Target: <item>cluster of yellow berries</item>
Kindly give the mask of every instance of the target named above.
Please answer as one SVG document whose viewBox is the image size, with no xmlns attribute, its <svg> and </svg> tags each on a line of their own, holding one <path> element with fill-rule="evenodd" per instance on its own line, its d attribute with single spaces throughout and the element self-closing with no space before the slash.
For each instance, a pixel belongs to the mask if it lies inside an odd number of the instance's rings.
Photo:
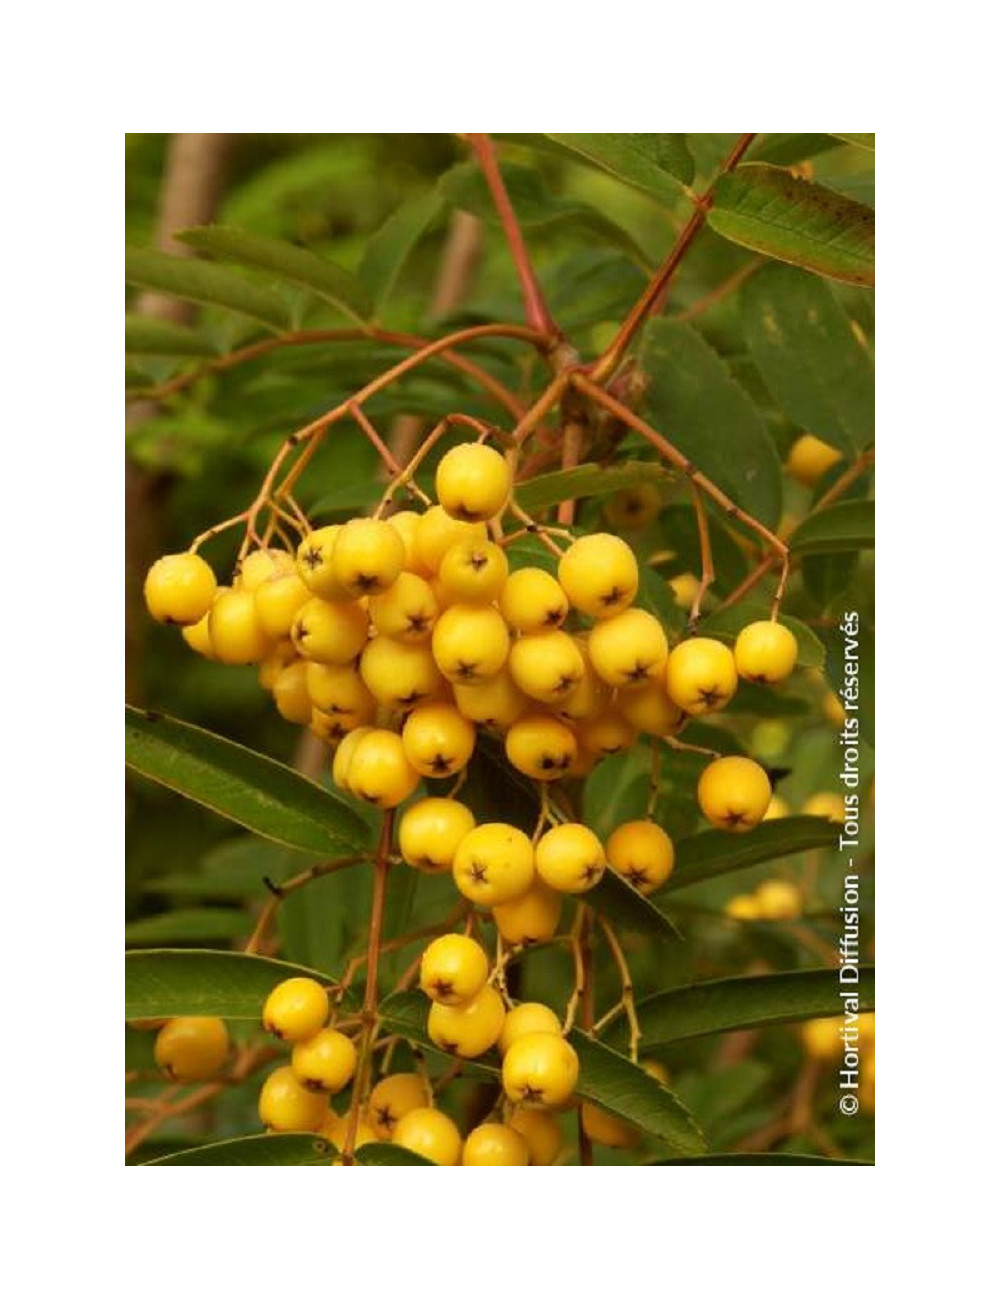
<svg viewBox="0 0 1000 1300">
<path fill-rule="evenodd" d="M 479 945 L 465 936 L 447 935 L 431 944 L 421 962 L 421 985 L 434 998 L 429 1035 L 441 1047 L 466 1058 L 477 1056 L 496 1045 L 504 1056 L 504 1090 L 511 1103 L 554 1108 L 569 1101 L 577 1080 L 578 1063 L 553 1012 L 540 1004 L 524 1004 L 508 1012 L 500 995 L 488 982 L 488 960 Z M 330 1099 L 351 1081 L 358 1064 L 352 1039 L 327 1025 L 331 1011 L 327 992 L 312 978 L 294 977 L 279 984 L 266 999 L 263 1015 L 264 1028 L 292 1046 L 291 1065 L 278 1067 L 264 1081 L 258 1102 L 261 1121 L 271 1132 L 316 1132 L 342 1149 L 349 1120 L 332 1109 Z M 356 1124 L 355 1148 L 374 1142 L 392 1142 L 441 1165 L 552 1164 L 562 1143 L 556 1120 L 542 1109 L 513 1109 L 504 1122 L 482 1123 L 464 1138 L 451 1118 L 434 1106 L 429 1082 L 417 1073 L 384 1076 L 372 1089 Z"/>
<path fill-rule="evenodd" d="M 664 630 L 654 615 L 632 606 L 640 585 L 637 559 L 623 539 L 603 532 L 574 540 L 558 562 L 558 577 L 536 566 L 511 571 L 503 547 L 490 539 L 487 523 L 503 513 L 511 488 L 505 457 L 479 442 L 454 447 L 440 461 L 435 482 L 439 501 L 424 512 L 402 511 L 388 519 L 360 518 L 307 533 L 295 553 L 265 547 L 246 554 L 230 587 L 218 587 L 210 567 L 195 553 L 166 556 L 155 563 L 145 581 L 146 602 L 155 619 L 180 625 L 190 647 L 225 664 L 259 664 L 259 679 L 286 720 L 309 726 L 336 749 L 333 776 L 338 786 L 384 810 L 412 796 L 421 778 L 446 778 L 461 773 L 473 755 L 477 725 L 499 731 L 512 767 L 539 782 L 584 775 L 602 758 L 630 746 L 640 734 L 673 737 L 684 719 L 722 709 L 734 695 L 740 676 L 757 682 L 776 683 L 792 672 L 798 654 L 795 636 L 777 621 L 754 622 L 741 631 L 732 649 L 718 639 L 692 636 L 670 650 Z M 747 759 L 725 758 L 707 768 L 697 790 L 702 811 L 713 824 L 743 832 L 761 821 L 771 797 L 765 771 Z M 577 631 L 563 628 L 572 610 Z"/>
</svg>

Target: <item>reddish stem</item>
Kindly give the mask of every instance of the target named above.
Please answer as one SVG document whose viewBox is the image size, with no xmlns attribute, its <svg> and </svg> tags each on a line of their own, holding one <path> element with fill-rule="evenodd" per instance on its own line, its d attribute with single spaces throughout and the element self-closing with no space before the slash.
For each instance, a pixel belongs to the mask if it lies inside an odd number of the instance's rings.
<svg viewBox="0 0 1000 1300">
<path fill-rule="evenodd" d="M 696 200 L 696 206 L 666 259 L 626 318 L 616 336 L 603 355 L 598 359 L 590 373 L 596 383 L 603 383 L 616 370 L 633 338 L 647 317 L 660 309 L 669 283 L 692 242 L 702 227 L 714 200 L 714 188 L 719 178 L 734 169 L 748 150 L 755 137 L 755 132 L 741 136 L 706 192 Z"/>
<path fill-rule="evenodd" d="M 521 285 L 525 308 L 525 319 L 528 327 L 546 335 L 554 342 L 561 336 L 549 312 L 529 257 L 517 217 L 506 189 L 489 135 L 469 133 L 466 137 L 478 160 L 505 233 Z"/>
</svg>

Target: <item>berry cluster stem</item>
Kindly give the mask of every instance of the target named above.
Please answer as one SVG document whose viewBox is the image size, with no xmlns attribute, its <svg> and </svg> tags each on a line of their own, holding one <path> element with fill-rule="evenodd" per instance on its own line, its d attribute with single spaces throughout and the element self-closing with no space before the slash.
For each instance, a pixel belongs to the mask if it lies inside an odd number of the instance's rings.
<svg viewBox="0 0 1000 1300">
<path fill-rule="evenodd" d="M 361 1107 L 366 1091 L 376 1033 L 378 1016 L 378 971 L 382 929 L 384 918 L 393 830 L 394 812 L 390 810 L 384 814 L 375 858 L 372 902 L 368 938 L 366 980 L 361 1016 L 362 1025 L 358 1064 L 355 1074 L 342 1156 L 344 1165 L 353 1163 L 355 1142 L 360 1122 Z"/>
</svg>

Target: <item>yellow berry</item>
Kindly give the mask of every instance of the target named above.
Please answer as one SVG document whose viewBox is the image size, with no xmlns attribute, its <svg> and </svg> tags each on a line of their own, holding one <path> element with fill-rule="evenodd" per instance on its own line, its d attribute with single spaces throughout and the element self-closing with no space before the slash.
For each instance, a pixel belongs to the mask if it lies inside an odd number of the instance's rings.
<svg viewBox="0 0 1000 1300">
<path fill-rule="evenodd" d="M 635 742 L 637 735 L 635 728 L 628 722 L 618 708 L 612 708 L 595 716 L 583 719 L 576 724 L 576 731 L 579 743 L 585 751 L 602 756 L 607 756 L 628 749 Z"/>
<path fill-rule="evenodd" d="M 301 725 L 308 725 L 312 719 L 313 704 L 308 692 L 306 682 L 307 663 L 298 659 L 280 671 L 276 678 L 272 687 L 272 692 L 278 712 L 288 721 Z"/>
<path fill-rule="evenodd" d="M 492 916 L 502 938 L 510 945 L 527 945 L 543 942 L 553 937 L 558 929 L 562 905 L 562 895 L 536 878 L 531 886 L 521 895 L 508 902 L 494 905 L 492 909 Z"/>
<path fill-rule="evenodd" d="M 364 684 L 378 702 L 394 709 L 409 709 L 434 697 L 441 687 L 442 679 L 429 645 L 423 644 L 410 644 L 385 636 L 376 636 L 369 641 L 361 654 L 360 671 Z"/>
<path fill-rule="evenodd" d="M 867 1045 L 873 1045 L 875 1040 L 875 1012 L 860 1014 L 858 1020 L 858 1028 L 859 1038 L 862 1044 Z"/>
<path fill-rule="evenodd" d="M 460 841 L 476 826 L 474 816 L 466 806 L 452 799 L 436 797 L 429 797 L 416 801 L 405 810 L 399 822 L 398 835 L 400 852 L 408 864 L 421 870 L 434 873 L 450 870 Z"/>
<path fill-rule="evenodd" d="M 611 689 L 596 672 L 590 659 L 588 640 L 581 637 L 574 640 L 579 649 L 583 666 L 582 676 L 570 692 L 558 702 L 557 711 L 559 716 L 567 721 L 574 722 L 597 716 L 610 706 L 613 698 Z"/>
<path fill-rule="evenodd" d="M 652 521 L 659 512 L 661 504 L 660 492 L 650 483 L 643 483 L 630 488 L 621 489 L 613 494 L 604 506 L 603 513 L 609 524 L 616 529 L 629 530 L 640 530 Z"/>
<path fill-rule="evenodd" d="M 258 670 L 258 683 L 263 690 L 270 692 L 284 669 L 297 662 L 301 662 L 293 643 L 286 639 L 272 645 L 266 658 L 261 661 Z"/>
<path fill-rule="evenodd" d="M 156 621 L 187 626 L 198 623 L 211 608 L 216 592 L 216 579 L 210 566 L 195 553 L 183 553 L 162 557 L 153 564 L 145 577 L 144 596 L 149 613 Z"/>
<path fill-rule="evenodd" d="M 433 657 L 440 671 L 451 682 L 466 685 L 490 678 L 502 669 L 508 657 L 509 637 L 503 618 L 495 608 L 464 605 L 454 605 L 444 611 L 435 625 L 432 636 Z"/>
<path fill-rule="evenodd" d="M 200 1082 L 216 1077 L 226 1060 L 230 1046 L 229 1035 L 224 1021 L 214 1017 L 200 1017 L 188 1016 L 168 1020 L 159 1031 L 154 1046 L 154 1057 L 157 1065 L 172 1080 L 179 1083 Z"/>
<path fill-rule="evenodd" d="M 419 980 L 421 988 L 433 1002 L 448 1006 L 455 1006 L 466 1002 L 475 997 L 486 984 L 489 973 L 489 961 L 481 946 L 467 935 L 447 934 L 431 941 L 421 957 Z"/>
<path fill-rule="evenodd" d="M 676 705 L 688 714 L 697 715 L 722 709 L 735 693 L 738 682 L 736 667 L 731 650 L 723 643 L 712 638 L 694 637 L 682 642 L 673 649 L 667 662 L 665 677 L 667 692 Z"/>
<path fill-rule="evenodd" d="M 644 895 L 650 894 L 666 881 L 673 871 L 675 854 L 672 841 L 663 829 L 650 820 L 636 820 L 617 826 L 607 841 L 607 858 L 612 868 Z"/>
<path fill-rule="evenodd" d="M 343 1150 L 346 1142 L 348 1127 L 348 1115 L 340 1116 L 330 1109 L 318 1131 L 321 1136 L 335 1145 L 339 1150 Z M 356 1127 L 353 1148 L 357 1150 L 368 1144 L 380 1141 L 381 1136 L 374 1127 L 361 1118 Z M 339 1157 L 333 1164 L 341 1164 Z"/>
<path fill-rule="evenodd" d="M 522 634 L 532 634 L 559 629 L 569 611 L 569 603 L 566 595 L 556 578 L 544 570 L 536 567 L 526 567 L 510 574 L 500 592 L 498 604 L 501 613 L 509 625 Z"/>
<path fill-rule="evenodd" d="M 459 892 L 477 904 L 491 906 L 511 901 L 527 891 L 535 876 L 533 846 L 527 836 L 516 827 L 503 823 L 486 823 L 474 828 L 462 839 L 454 855 L 453 876 Z"/>
<path fill-rule="evenodd" d="M 844 1025 L 843 1019 L 839 1017 L 831 1017 L 808 1021 L 802 1024 L 800 1032 L 807 1055 L 819 1060 L 831 1060 L 843 1055 L 844 1043 L 841 1035 Z"/>
<path fill-rule="evenodd" d="M 522 1135 L 528 1145 L 532 1165 L 541 1166 L 551 1166 L 556 1160 L 562 1145 L 561 1131 L 557 1122 L 550 1112 L 533 1107 L 517 1108 L 508 1119 L 509 1126 Z"/>
<path fill-rule="evenodd" d="M 846 712 L 839 696 L 832 691 L 827 690 L 824 695 L 822 702 L 822 708 L 824 716 L 832 725 L 839 729 L 843 726 L 846 719 Z"/>
<path fill-rule="evenodd" d="M 700 581 L 694 574 L 687 572 L 678 575 L 667 581 L 673 592 L 675 601 L 680 609 L 687 610 L 692 607 L 700 589 Z"/>
<path fill-rule="evenodd" d="M 373 728 L 363 726 L 351 730 L 349 734 L 342 738 L 335 753 L 332 768 L 332 776 L 334 784 L 339 788 L 345 790 L 349 788 L 348 779 L 355 750 L 363 737 L 372 732 Z"/>
<path fill-rule="evenodd" d="M 638 1129 L 590 1102 L 583 1101 L 580 1112 L 582 1128 L 592 1142 L 614 1149 L 627 1149 L 638 1145 L 640 1138 Z"/>
<path fill-rule="evenodd" d="M 412 1151 L 439 1166 L 454 1166 L 460 1163 L 462 1148 L 462 1137 L 455 1123 L 442 1112 L 433 1107 L 425 1106 L 410 1110 L 397 1121 L 393 1134 L 394 1144 Z"/>
<path fill-rule="evenodd" d="M 254 608 L 257 621 L 267 636 L 277 639 L 289 636 L 297 615 L 304 604 L 310 599 L 311 593 L 296 572 L 284 572 L 266 579 L 254 589 Z"/>
<path fill-rule="evenodd" d="M 483 521 L 493 518 L 503 510 L 509 497 L 511 481 L 509 468 L 503 456 L 492 448 L 480 443 L 468 443 L 454 447 L 446 453 L 439 463 L 435 478 L 435 489 L 441 506 L 453 518 L 467 522 Z"/>
<path fill-rule="evenodd" d="M 755 892 L 757 910 L 759 919 L 774 921 L 784 921 L 797 919 L 802 913 L 802 899 L 801 892 L 797 886 L 784 880 L 774 879 L 763 882 Z"/>
<path fill-rule="evenodd" d="M 305 1088 L 297 1079 L 291 1066 L 282 1066 L 273 1071 L 264 1082 L 259 1096 L 258 1111 L 261 1122 L 269 1129 L 276 1132 L 319 1131 L 326 1121 L 329 1113 L 326 1094 Z"/>
<path fill-rule="evenodd" d="M 507 1012 L 502 1032 L 498 1044 L 498 1049 L 501 1055 L 505 1054 L 514 1041 L 530 1033 L 550 1033 L 562 1036 L 562 1023 L 554 1011 L 543 1003 L 525 1002 Z"/>
<path fill-rule="evenodd" d="M 568 698 L 581 683 L 585 672 L 584 659 L 577 642 L 565 632 L 557 630 L 521 635 L 510 649 L 509 670 L 512 678 L 522 692 L 533 699 L 550 704 L 556 704 Z"/>
<path fill-rule="evenodd" d="M 350 714 L 368 720 L 375 712 L 375 701 L 354 664 L 338 665 L 309 662 L 306 666 L 306 687 L 311 701 L 315 708 L 325 713 L 336 714 Z"/>
<path fill-rule="evenodd" d="M 405 553 L 404 570 L 426 577 L 426 572 L 416 556 L 415 542 L 416 528 L 420 515 L 414 510 L 401 510 L 389 517 L 387 521 L 397 532 L 403 541 Z"/>
<path fill-rule="evenodd" d="M 790 816 L 790 808 L 780 796 L 773 794 L 762 820 L 764 821 L 784 818 Z"/>
<path fill-rule="evenodd" d="M 509 729 L 505 738 L 505 751 L 508 759 L 517 770 L 534 779 L 549 781 L 558 779 L 566 774 L 577 755 L 577 740 L 572 730 L 558 719 L 542 714 L 529 714 L 518 719 Z"/>
<path fill-rule="evenodd" d="M 503 1087 L 508 1098 L 517 1103 L 537 1104 L 550 1107 L 561 1105 L 571 1097 L 576 1086 L 580 1065 L 574 1049 L 560 1036 L 549 1033 L 534 1033 L 525 1035 L 514 1042 L 504 1056 L 502 1072 Z"/>
<path fill-rule="evenodd" d="M 567 823 L 552 828 L 540 837 L 535 849 L 535 865 L 538 876 L 547 884 L 560 892 L 578 894 L 589 890 L 599 883 L 607 863 L 604 849 L 598 837 L 587 826 L 577 823 Z"/>
<path fill-rule="evenodd" d="M 753 728 L 750 740 L 750 747 L 755 753 L 768 760 L 776 759 L 785 753 L 791 738 L 791 730 L 787 724 L 775 719 L 759 721 Z"/>
<path fill-rule="evenodd" d="M 622 692 L 617 699 L 617 706 L 624 718 L 639 731 L 661 738 L 676 734 L 685 712 L 671 699 L 662 678 L 635 689 Z"/>
<path fill-rule="evenodd" d="M 521 1134 L 508 1125 L 499 1123 L 484 1123 L 471 1131 L 467 1137 L 463 1149 L 462 1164 L 466 1166 L 524 1166 L 530 1164 L 530 1150 L 527 1142 Z"/>
<path fill-rule="evenodd" d="M 419 518 L 414 531 L 415 558 L 427 573 L 436 574 L 443 557 L 450 547 L 461 541 L 486 541 L 489 537 L 484 523 L 468 523 L 451 517 L 439 504 L 431 507 Z"/>
<path fill-rule="evenodd" d="M 415 643 L 429 640 L 440 609 L 428 581 L 418 575 L 404 571 L 386 591 L 372 597 L 369 602 L 369 614 L 377 633 L 406 642 Z"/>
<path fill-rule="evenodd" d="M 463 540 L 450 547 L 443 557 L 438 570 L 438 580 L 448 603 L 489 604 L 497 599 L 508 575 L 508 560 L 503 550 L 493 542 Z"/>
<path fill-rule="evenodd" d="M 842 453 L 809 432 L 799 437 L 791 448 L 786 463 L 786 467 L 790 475 L 804 486 L 812 488 L 832 466 L 842 459 Z"/>
<path fill-rule="evenodd" d="M 402 743 L 408 760 L 418 772 L 427 777 L 442 779 L 465 768 L 475 748 L 475 728 L 453 705 L 432 703 L 418 706 L 410 713 L 402 729 Z"/>
<path fill-rule="evenodd" d="M 322 741 L 335 747 L 341 744 L 350 733 L 363 727 L 365 723 L 371 720 L 371 712 L 359 713 L 346 712 L 328 713 L 313 707 L 310 723 L 311 731 Z"/>
<path fill-rule="evenodd" d="M 740 894 L 729 899 L 725 906 L 725 915 L 731 919 L 743 921 L 753 921 L 761 919 L 756 897 L 751 894 Z"/>
<path fill-rule="evenodd" d="M 809 797 L 802 806 L 802 815 L 821 817 L 833 822 L 843 824 L 845 820 L 845 809 L 843 796 L 833 792 L 819 792 Z"/>
<path fill-rule="evenodd" d="M 340 528 L 333 550 L 333 568 L 336 579 L 352 596 L 364 596 L 387 590 L 397 579 L 402 570 L 406 555 L 406 549 L 400 534 L 386 521 L 360 518 L 351 520 Z"/>
<path fill-rule="evenodd" d="M 501 1034 L 506 1013 L 502 998 L 495 988 L 487 984 L 469 1000 L 456 1005 L 445 1005 L 439 1002 L 432 1003 L 428 1017 L 427 1032 L 433 1043 L 444 1051 L 469 1059 L 480 1056 L 496 1044 Z"/>
<path fill-rule="evenodd" d="M 702 812 L 708 821 L 720 829 L 741 833 L 749 831 L 761 821 L 772 797 L 771 785 L 766 772 L 754 761 L 741 756 L 726 756 L 715 760 L 704 769 L 697 785 L 697 799 Z"/>
<path fill-rule="evenodd" d="M 315 662 L 342 665 L 350 664 L 365 646 L 368 636 L 368 616 L 359 604 L 348 602 L 334 603 L 314 596 L 300 607 L 290 630 L 291 638 L 301 656 Z"/>
<path fill-rule="evenodd" d="M 341 530 L 342 525 L 330 525 L 309 533 L 299 545 L 296 555 L 296 569 L 301 581 L 314 596 L 337 602 L 344 602 L 350 599 L 350 594 L 338 579 L 334 568 L 333 559 L 337 538 Z"/>
<path fill-rule="evenodd" d="M 311 1038 L 296 1042 L 293 1049 L 291 1062 L 293 1071 L 299 1082 L 308 1089 L 337 1093 L 352 1079 L 356 1067 L 357 1053 L 352 1040 L 336 1029 L 330 1028 L 321 1030 Z"/>
<path fill-rule="evenodd" d="M 234 588 L 256 592 L 263 583 L 277 576 L 294 572 L 296 567 L 296 559 L 287 552 L 274 548 L 252 550 L 243 560 L 238 563 L 233 583 Z"/>
<path fill-rule="evenodd" d="M 372 729 L 363 735 L 354 749 L 348 769 L 347 787 L 354 796 L 384 810 L 396 807 L 412 794 L 419 783 L 419 775 L 407 759 L 402 740 L 396 733 L 381 729 Z"/>
<path fill-rule="evenodd" d="M 775 621 L 763 620 L 748 625 L 742 629 L 736 640 L 733 653 L 737 671 L 741 677 L 758 683 L 771 684 L 784 680 L 794 669 L 798 654 L 798 645 L 794 634 L 782 624 Z"/>
<path fill-rule="evenodd" d="M 272 644 L 257 621 L 253 592 L 229 589 L 220 593 L 213 603 L 209 615 L 208 629 L 214 657 L 226 665 L 243 665 L 260 662 L 268 655 Z"/>
<path fill-rule="evenodd" d="M 638 566 L 634 553 L 626 543 L 612 534 L 601 533 L 584 537 L 575 541 L 560 559 L 558 570 L 559 582 L 574 608 L 596 619 L 605 619 L 621 612 L 631 604 L 638 590 Z"/>
<path fill-rule="evenodd" d="M 869 1054 L 861 1058 L 858 1097 L 860 1109 L 866 1113 L 875 1113 L 875 1072 L 874 1057 Z"/>
<path fill-rule="evenodd" d="M 596 673 L 610 686 L 630 690 L 640 687 L 658 679 L 668 660 L 668 643 L 664 632 L 654 615 L 639 609 L 630 609 L 597 623 L 591 631 L 588 642 L 588 653 Z"/>
<path fill-rule="evenodd" d="M 269 995 L 265 1003 L 262 1018 L 263 1028 L 284 1041 L 295 1042 L 311 1038 L 323 1028 L 329 1016 L 329 1000 L 325 989 L 316 981 L 307 977 L 292 977 L 277 985 Z"/>
<path fill-rule="evenodd" d="M 401 1073 L 384 1077 L 372 1090 L 368 1105 L 368 1120 L 378 1139 L 385 1141 L 391 1141 L 398 1121 L 411 1111 L 420 1108 L 427 1108 L 431 1099 L 426 1081 L 416 1073 Z"/>
<path fill-rule="evenodd" d="M 197 653 L 210 660 L 215 658 L 211 642 L 209 626 L 210 610 L 195 623 L 182 627 L 181 634 L 186 644 Z"/>
<path fill-rule="evenodd" d="M 504 667 L 498 674 L 483 681 L 467 684 L 453 683 L 455 703 L 462 715 L 473 722 L 500 729 L 505 729 L 510 726 L 528 710 L 530 702 L 513 681 L 508 667 Z"/>
</svg>

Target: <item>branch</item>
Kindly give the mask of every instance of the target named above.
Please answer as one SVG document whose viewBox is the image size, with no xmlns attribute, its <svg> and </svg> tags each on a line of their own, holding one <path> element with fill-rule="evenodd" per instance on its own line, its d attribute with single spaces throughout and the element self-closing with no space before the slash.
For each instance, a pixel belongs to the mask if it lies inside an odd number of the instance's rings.
<svg viewBox="0 0 1000 1300">
<path fill-rule="evenodd" d="M 549 312 L 529 257 L 519 224 L 504 183 L 490 138 L 487 134 L 468 133 L 466 137 L 480 164 L 503 228 L 521 285 L 525 308 L 525 320 L 529 327 L 543 334 L 554 344 L 561 336 Z"/>
<path fill-rule="evenodd" d="M 378 966 L 387 891 L 394 813 L 391 809 L 384 814 L 374 867 L 372 906 L 369 928 L 365 992 L 361 1015 L 361 1038 L 342 1155 L 343 1165 L 353 1164 L 355 1143 L 360 1122 L 361 1103 L 366 1089 L 377 1024 L 378 1000 Z"/>
<path fill-rule="evenodd" d="M 755 138 L 755 132 L 742 135 L 708 188 L 696 201 L 696 207 L 680 232 L 668 256 L 628 315 L 611 344 L 594 365 L 590 373 L 596 382 L 603 383 L 616 370 L 633 338 L 647 317 L 660 309 L 669 283 L 694 239 L 702 227 L 714 201 L 714 188 L 721 176 L 735 169 Z"/>
</svg>

